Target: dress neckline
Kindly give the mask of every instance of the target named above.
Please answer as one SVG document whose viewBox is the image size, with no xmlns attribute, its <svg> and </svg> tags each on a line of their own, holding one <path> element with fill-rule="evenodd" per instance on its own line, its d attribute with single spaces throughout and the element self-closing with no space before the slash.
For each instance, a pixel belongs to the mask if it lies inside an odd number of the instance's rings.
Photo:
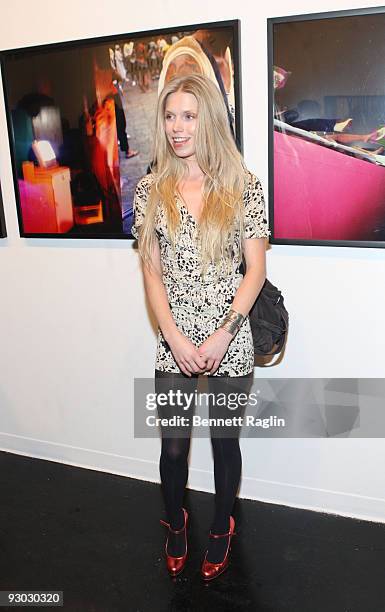
<svg viewBox="0 0 385 612">
<path fill-rule="evenodd" d="M 197 226 L 199 225 L 200 220 L 198 220 L 191 214 L 183 200 L 181 196 L 177 193 L 176 192 L 176 196 L 177 200 L 182 208 L 186 211 L 187 215 L 192 219 Z"/>
</svg>

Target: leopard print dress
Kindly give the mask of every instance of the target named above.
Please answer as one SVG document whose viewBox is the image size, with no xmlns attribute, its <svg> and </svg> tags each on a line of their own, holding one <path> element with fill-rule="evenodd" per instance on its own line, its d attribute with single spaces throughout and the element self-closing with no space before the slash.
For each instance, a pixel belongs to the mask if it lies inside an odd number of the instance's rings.
<svg viewBox="0 0 385 612">
<path fill-rule="evenodd" d="M 175 197 L 181 220 L 175 255 L 168 235 L 165 211 L 162 206 L 158 206 L 155 228 L 160 248 L 163 278 L 172 314 L 178 329 L 198 347 L 218 328 L 231 306 L 235 294 L 243 278 L 239 270 L 242 259 L 242 251 L 239 236 L 239 229 L 235 231 L 233 246 L 232 272 L 218 272 L 218 268 L 211 263 L 203 280 L 200 275 L 201 268 L 198 245 L 196 244 L 197 222 L 176 193 Z M 254 369 L 254 351 L 249 318 L 246 317 L 239 331 L 230 343 L 218 369 L 213 375 L 237 377 L 248 374 Z M 244 238 L 268 237 L 270 233 L 267 224 L 263 192 L 259 179 L 249 172 L 249 180 L 243 196 L 244 206 Z M 139 181 L 136 187 L 134 201 L 134 223 L 131 231 L 135 238 L 139 238 L 139 228 L 143 222 L 149 190 L 154 179 L 153 174 L 148 174 Z M 166 372 L 181 372 L 160 329 L 158 329 L 155 369 Z"/>
</svg>

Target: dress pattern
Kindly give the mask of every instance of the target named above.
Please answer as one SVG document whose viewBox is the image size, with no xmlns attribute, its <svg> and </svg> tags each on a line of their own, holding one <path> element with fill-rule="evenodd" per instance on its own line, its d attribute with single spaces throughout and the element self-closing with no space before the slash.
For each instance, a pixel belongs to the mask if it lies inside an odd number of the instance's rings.
<svg viewBox="0 0 385 612">
<path fill-rule="evenodd" d="M 165 286 L 172 314 L 179 330 L 197 346 L 203 343 L 219 326 L 230 308 L 237 290 L 243 278 L 239 270 L 242 259 L 242 247 L 240 242 L 239 229 L 235 231 L 232 247 L 233 254 L 231 272 L 211 264 L 207 267 L 207 272 L 203 280 L 200 275 L 201 263 L 197 238 L 198 224 L 176 193 L 175 197 L 180 216 L 180 225 L 175 254 L 168 234 L 166 214 L 162 206 L 158 205 L 155 228 L 160 248 L 163 282 Z M 232 340 L 214 376 L 242 376 L 250 373 L 254 367 L 254 351 L 249 317 L 246 317 L 239 331 Z M 245 239 L 268 237 L 270 233 L 267 223 L 264 198 L 261 184 L 258 178 L 249 172 L 249 180 L 243 195 L 244 209 L 244 235 Z M 134 222 L 131 230 L 134 237 L 139 238 L 139 229 L 144 219 L 149 190 L 154 180 L 154 175 L 148 174 L 139 181 L 136 187 L 134 201 Z M 181 372 L 172 354 L 171 350 L 158 327 L 155 368 L 165 372 Z"/>
</svg>

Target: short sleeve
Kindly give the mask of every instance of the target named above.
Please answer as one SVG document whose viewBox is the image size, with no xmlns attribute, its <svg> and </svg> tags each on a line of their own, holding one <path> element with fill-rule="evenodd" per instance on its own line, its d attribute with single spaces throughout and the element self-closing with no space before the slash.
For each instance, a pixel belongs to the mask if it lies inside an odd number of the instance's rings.
<svg viewBox="0 0 385 612">
<path fill-rule="evenodd" d="M 268 237 L 271 233 L 268 227 L 267 221 L 264 196 L 261 184 L 258 178 L 250 172 L 249 175 L 249 181 L 244 194 L 244 238 L 259 238 Z"/>
<path fill-rule="evenodd" d="M 133 208 L 134 218 L 131 230 L 132 235 L 138 240 L 139 234 L 139 229 L 142 224 L 144 220 L 145 213 L 147 202 L 149 190 L 151 183 L 152 175 L 146 175 L 138 182 L 136 186 L 134 195 Z"/>
</svg>

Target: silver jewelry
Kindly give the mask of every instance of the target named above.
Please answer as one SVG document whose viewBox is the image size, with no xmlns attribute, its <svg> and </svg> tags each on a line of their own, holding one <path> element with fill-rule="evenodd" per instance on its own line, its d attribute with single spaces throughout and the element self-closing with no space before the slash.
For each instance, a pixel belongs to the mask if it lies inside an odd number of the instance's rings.
<svg viewBox="0 0 385 612">
<path fill-rule="evenodd" d="M 245 318 L 242 314 L 232 309 L 231 308 L 229 312 L 223 320 L 220 326 L 229 332 L 233 337 L 237 334 L 239 330 L 242 325 Z"/>
</svg>

